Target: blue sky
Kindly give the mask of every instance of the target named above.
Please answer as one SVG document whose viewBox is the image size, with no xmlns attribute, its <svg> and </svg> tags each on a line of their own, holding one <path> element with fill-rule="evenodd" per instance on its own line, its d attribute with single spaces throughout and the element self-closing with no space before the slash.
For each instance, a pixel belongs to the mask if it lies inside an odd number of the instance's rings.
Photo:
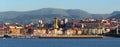
<svg viewBox="0 0 120 47">
<path fill-rule="evenodd" d="M 7 11 L 23 11 L 34 10 L 44 8 L 56 8 L 71 9 L 79 9 L 84 10 L 91 13 L 99 13 L 97 14 L 106 13 L 112 13 L 114 11 L 120 11 L 120 5 L 119 7 L 120 3 L 120 0 L 0 0 L 0 12 Z"/>
</svg>

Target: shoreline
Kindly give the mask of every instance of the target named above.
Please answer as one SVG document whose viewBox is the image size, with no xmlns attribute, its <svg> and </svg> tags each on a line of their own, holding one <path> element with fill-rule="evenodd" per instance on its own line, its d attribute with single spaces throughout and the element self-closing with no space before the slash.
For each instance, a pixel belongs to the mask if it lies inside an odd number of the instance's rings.
<svg viewBox="0 0 120 47">
<path fill-rule="evenodd" d="M 75 39 L 80 38 L 114 38 L 110 36 L 97 35 L 38 35 L 40 36 L 36 35 L 38 36 L 0 36 L 0 38 L 41 38 L 39 39 L 44 38 L 48 38 L 49 40 L 49 38 L 62 39 L 72 39 L 77 38 Z"/>
</svg>

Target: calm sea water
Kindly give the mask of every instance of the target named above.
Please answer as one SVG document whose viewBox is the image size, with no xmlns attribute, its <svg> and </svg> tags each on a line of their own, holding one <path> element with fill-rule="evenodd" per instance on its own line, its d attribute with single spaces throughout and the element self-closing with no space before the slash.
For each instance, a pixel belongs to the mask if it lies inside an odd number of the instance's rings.
<svg viewBox="0 0 120 47">
<path fill-rule="evenodd" d="M 120 47 L 120 38 L 92 38 L 88 39 L 87 37 L 87 39 L 81 38 L 83 39 L 11 39 L 13 38 L 9 39 L 2 39 L 1 37 L 0 42 L 0 47 Z"/>
</svg>

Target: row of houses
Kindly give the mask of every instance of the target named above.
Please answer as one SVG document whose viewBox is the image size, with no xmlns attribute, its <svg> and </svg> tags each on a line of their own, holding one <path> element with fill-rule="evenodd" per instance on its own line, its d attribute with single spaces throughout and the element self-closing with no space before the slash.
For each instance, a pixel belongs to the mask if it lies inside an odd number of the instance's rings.
<svg viewBox="0 0 120 47">
<path fill-rule="evenodd" d="M 26 35 L 99 35 L 99 34 L 101 35 L 109 33 L 111 30 L 114 30 L 118 28 L 119 30 L 119 25 L 120 25 L 119 21 L 115 20 L 105 19 L 88 19 L 88 18 L 84 20 L 77 22 L 73 20 L 72 22 L 68 22 L 68 19 L 66 19 L 62 20 L 62 24 L 61 21 L 59 21 L 57 17 L 56 19 L 55 17 L 54 22 L 55 23 L 49 24 L 42 23 L 44 22 L 41 20 L 38 22 L 38 26 L 34 26 L 34 24 L 24 25 L 19 24 L 9 25 L 11 24 L 0 25 L 0 35 L 10 34 L 11 35 L 25 36 Z M 46 25 L 51 27 L 47 28 L 49 27 L 46 28 Z"/>
</svg>

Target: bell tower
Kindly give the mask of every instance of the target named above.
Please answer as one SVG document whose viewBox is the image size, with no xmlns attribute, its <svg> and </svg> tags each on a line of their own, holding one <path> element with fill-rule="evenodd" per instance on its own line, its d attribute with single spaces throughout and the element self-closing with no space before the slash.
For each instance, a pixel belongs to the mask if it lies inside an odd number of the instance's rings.
<svg viewBox="0 0 120 47">
<path fill-rule="evenodd" d="M 53 29 L 54 27 L 53 34 L 57 35 L 58 33 L 58 27 L 59 29 L 58 24 L 58 18 L 55 17 L 54 20 Z"/>
<path fill-rule="evenodd" d="M 54 29 L 58 29 L 59 28 L 58 25 L 58 18 L 55 17 L 54 20 Z"/>
</svg>

